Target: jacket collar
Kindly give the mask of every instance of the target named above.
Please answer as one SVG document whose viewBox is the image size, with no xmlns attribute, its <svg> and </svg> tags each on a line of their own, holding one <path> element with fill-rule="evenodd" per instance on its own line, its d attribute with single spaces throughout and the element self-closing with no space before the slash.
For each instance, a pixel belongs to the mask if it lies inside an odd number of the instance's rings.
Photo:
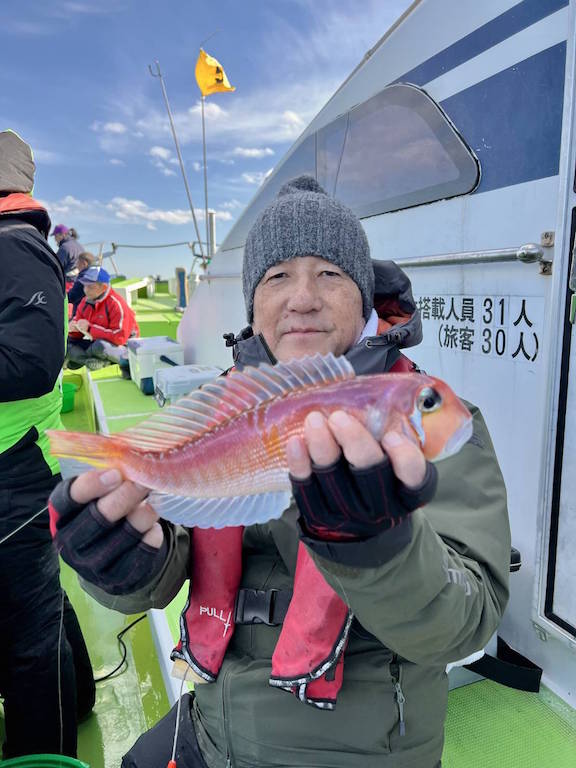
<svg viewBox="0 0 576 768">
<path fill-rule="evenodd" d="M 17 216 L 26 221 L 34 226 L 47 238 L 51 227 L 51 222 L 48 214 L 45 208 L 37 201 L 29 195 L 24 193 L 12 193 L 6 196 L 0 197 L 0 217 L 7 216 Z"/>
<path fill-rule="evenodd" d="M 416 307 L 412 294 L 410 281 L 406 274 L 391 261 L 373 261 L 375 274 L 375 288 L 374 305 L 379 317 L 378 335 L 365 337 L 345 354 L 358 375 L 386 371 L 394 364 L 400 355 L 400 349 L 415 346 L 422 341 L 422 328 L 420 314 Z M 256 366 L 264 362 L 273 364 L 277 362 L 261 334 L 254 335 L 251 327 L 246 327 L 235 338 L 232 333 L 225 336 L 227 346 L 233 346 L 234 365 L 239 369 L 249 366 Z"/>
<path fill-rule="evenodd" d="M 105 292 L 98 297 L 98 298 L 91 301 L 86 297 L 86 303 L 95 306 L 106 299 L 109 295 L 111 290 L 111 286 L 109 285 Z"/>
</svg>

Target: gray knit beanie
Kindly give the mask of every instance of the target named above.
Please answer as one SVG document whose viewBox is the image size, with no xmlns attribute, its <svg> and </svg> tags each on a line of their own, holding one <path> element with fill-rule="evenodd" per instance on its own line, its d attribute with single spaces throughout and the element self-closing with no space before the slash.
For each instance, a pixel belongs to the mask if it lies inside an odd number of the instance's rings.
<svg viewBox="0 0 576 768">
<path fill-rule="evenodd" d="M 312 176 L 304 175 L 283 184 L 276 199 L 261 212 L 249 232 L 244 250 L 243 267 L 243 286 L 248 322 L 252 324 L 254 295 L 257 285 L 270 267 L 298 256 L 318 256 L 338 266 L 352 278 L 361 292 L 363 304 L 363 316 L 367 320 L 373 307 L 374 283 L 375 279 L 367 238 L 359 220 L 349 208 L 328 195 Z"/>
</svg>

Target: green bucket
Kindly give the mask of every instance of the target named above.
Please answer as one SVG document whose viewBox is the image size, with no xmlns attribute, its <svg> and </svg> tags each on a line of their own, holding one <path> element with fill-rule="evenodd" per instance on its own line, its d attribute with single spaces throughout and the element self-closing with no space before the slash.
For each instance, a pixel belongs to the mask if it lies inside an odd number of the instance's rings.
<svg viewBox="0 0 576 768">
<path fill-rule="evenodd" d="M 90 768 L 88 764 L 73 758 L 56 754 L 33 754 L 19 757 L 0 762 L 1 768 Z"/>
<path fill-rule="evenodd" d="M 72 411 L 74 408 L 75 393 L 78 387 L 73 383 L 64 381 L 62 385 L 62 403 L 61 412 L 66 413 Z"/>
</svg>

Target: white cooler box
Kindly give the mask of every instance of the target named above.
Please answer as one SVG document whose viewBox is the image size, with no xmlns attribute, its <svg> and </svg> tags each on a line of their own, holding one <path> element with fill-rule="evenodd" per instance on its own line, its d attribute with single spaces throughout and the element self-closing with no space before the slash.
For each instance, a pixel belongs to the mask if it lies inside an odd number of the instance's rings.
<svg viewBox="0 0 576 768">
<path fill-rule="evenodd" d="M 167 336 L 155 337 L 129 339 L 127 343 L 131 378 L 144 394 L 150 395 L 154 394 L 154 373 L 159 369 L 172 367 L 172 364 L 181 365 L 184 361 L 184 353 L 182 345 Z"/>
<path fill-rule="evenodd" d="M 162 407 L 174 401 L 206 383 L 215 379 L 222 373 L 221 369 L 213 366 L 197 365 L 192 364 L 168 368 L 157 369 L 154 374 L 154 395 L 158 405 Z"/>
</svg>

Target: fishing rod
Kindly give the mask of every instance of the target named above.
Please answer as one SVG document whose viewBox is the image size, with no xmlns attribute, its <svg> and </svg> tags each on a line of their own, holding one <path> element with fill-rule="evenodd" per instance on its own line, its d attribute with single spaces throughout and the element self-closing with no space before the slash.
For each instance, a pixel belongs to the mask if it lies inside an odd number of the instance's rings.
<svg viewBox="0 0 576 768">
<path fill-rule="evenodd" d="M 27 520 L 21 524 L 14 530 L 10 533 L 3 537 L 0 541 L 0 545 L 5 542 L 38 517 L 49 508 L 45 506 L 37 512 L 31 517 Z"/>
</svg>

